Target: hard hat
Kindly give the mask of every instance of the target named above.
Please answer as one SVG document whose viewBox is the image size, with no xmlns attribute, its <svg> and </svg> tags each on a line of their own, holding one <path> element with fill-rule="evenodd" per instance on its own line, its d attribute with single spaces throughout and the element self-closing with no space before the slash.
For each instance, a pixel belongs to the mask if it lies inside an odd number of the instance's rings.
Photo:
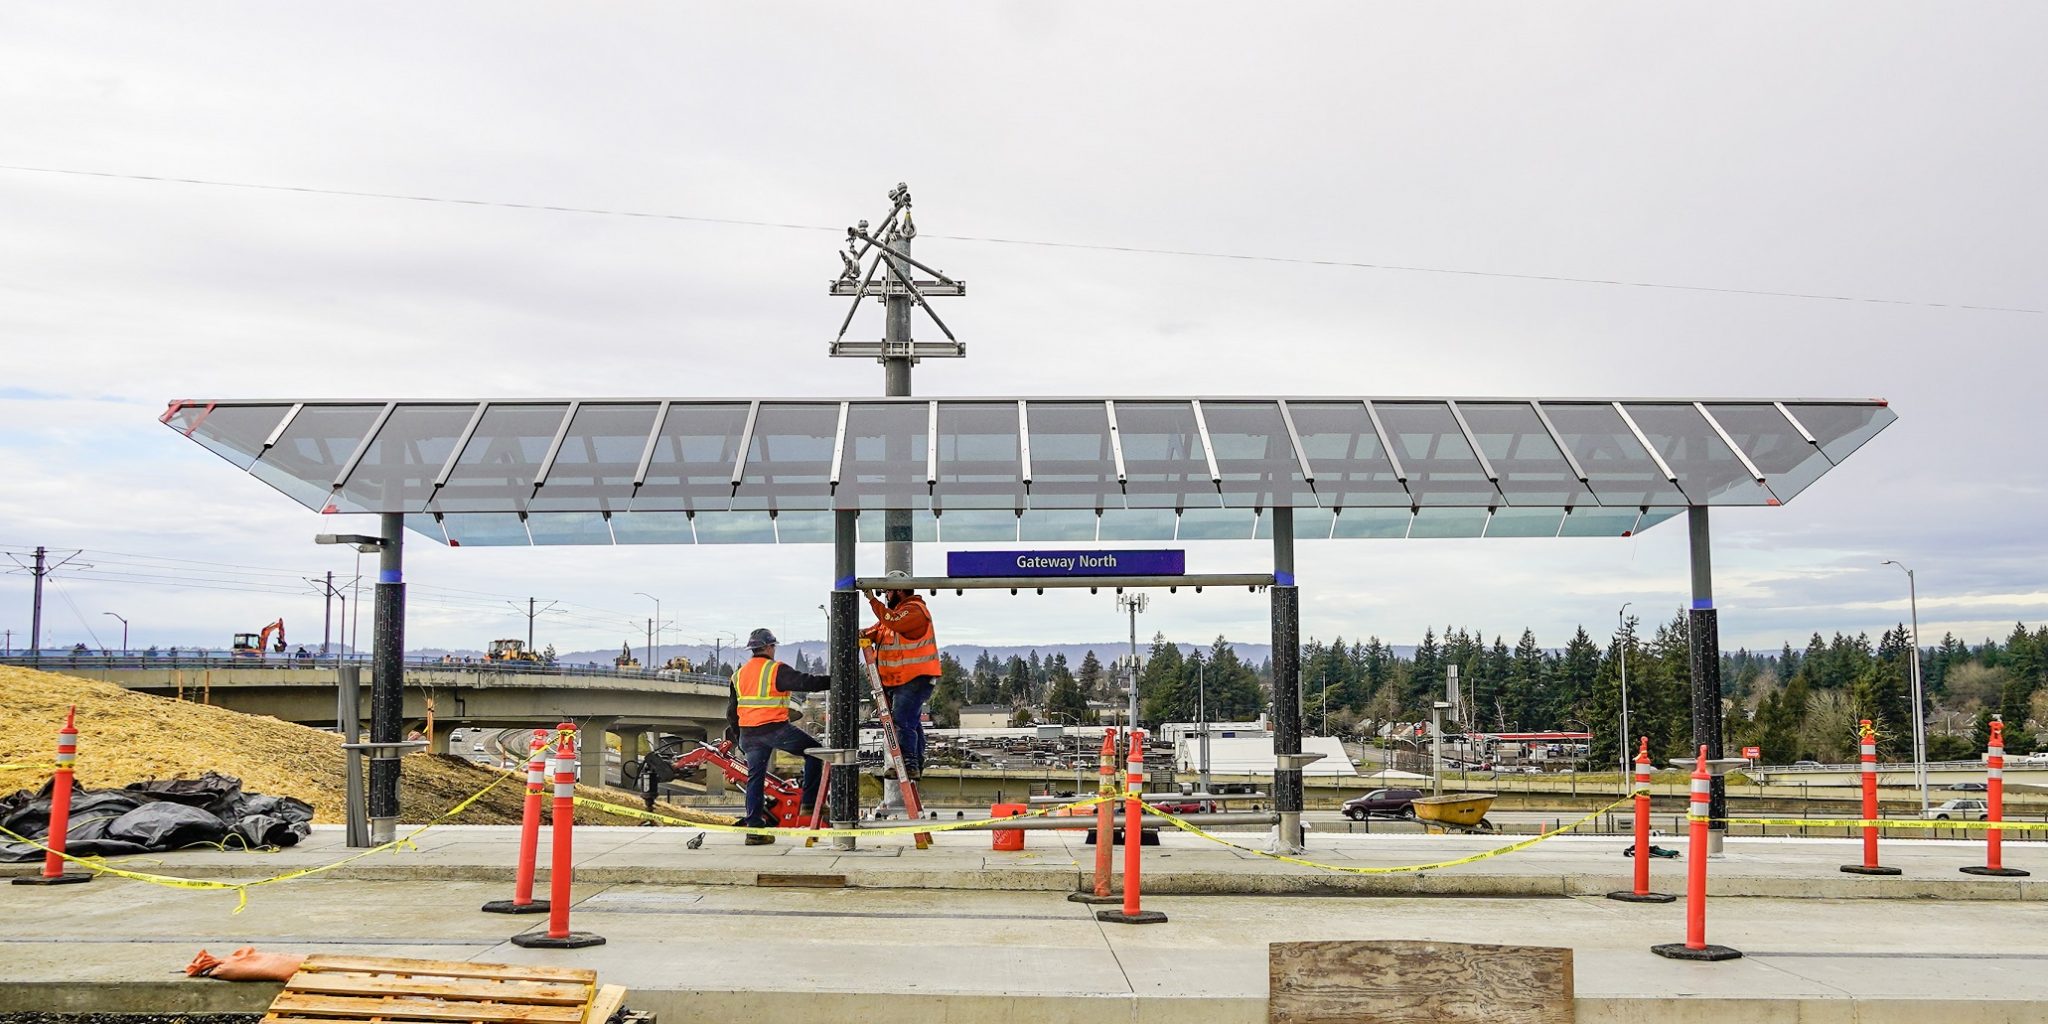
<svg viewBox="0 0 2048 1024">
<path fill-rule="evenodd" d="M 911 578 L 910 573 L 904 570 L 898 569 L 885 572 L 885 579 L 890 582 L 889 590 L 908 591 L 907 581 Z"/>
<path fill-rule="evenodd" d="M 776 646 L 779 642 L 772 631 L 766 628 L 757 628 L 750 633 L 746 643 L 747 648 L 751 651 L 757 652 L 765 648 Z"/>
</svg>

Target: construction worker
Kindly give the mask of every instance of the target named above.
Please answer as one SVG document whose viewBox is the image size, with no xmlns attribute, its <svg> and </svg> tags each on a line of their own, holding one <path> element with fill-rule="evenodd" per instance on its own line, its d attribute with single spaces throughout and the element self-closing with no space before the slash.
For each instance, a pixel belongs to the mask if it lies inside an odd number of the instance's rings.
<svg viewBox="0 0 2048 1024">
<path fill-rule="evenodd" d="M 775 660 L 777 637 L 765 627 L 753 630 L 746 643 L 752 657 L 734 672 L 725 739 L 736 744 L 744 755 L 748 766 L 743 825 L 759 828 L 774 827 L 775 821 L 763 809 L 765 778 L 775 751 L 782 750 L 802 756 L 801 807 L 814 808 L 824 762 L 805 752 L 823 744 L 793 723 L 789 699 L 792 693 L 830 691 L 830 676 L 807 674 Z M 765 845 L 775 842 L 771 835 L 747 835 L 746 845 Z"/>
<path fill-rule="evenodd" d="M 923 599 L 908 589 L 889 589 L 884 600 L 871 591 L 865 594 L 878 621 L 861 633 L 876 647 L 878 672 L 890 705 L 888 712 L 894 722 L 908 778 L 919 779 L 927 746 L 921 715 L 941 674 L 939 653 L 930 612 Z M 901 807 L 900 788 L 895 780 L 885 779 L 882 808 Z M 891 570 L 888 577 L 908 580 L 908 572 Z"/>
</svg>

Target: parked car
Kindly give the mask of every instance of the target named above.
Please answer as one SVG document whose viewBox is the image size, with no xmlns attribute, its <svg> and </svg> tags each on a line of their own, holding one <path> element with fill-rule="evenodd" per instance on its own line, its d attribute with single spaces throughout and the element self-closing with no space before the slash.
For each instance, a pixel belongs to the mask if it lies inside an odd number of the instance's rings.
<svg viewBox="0 0 2048 1024">
<path fill-rule="evenodd" d="M 1792 763 L 1791 767 L 1796 768 L 1816 768 L 1821 767 L 1819 761 L 1809 760 L 1797 760 Z"/>
<path fill-rule="evenodd" d="M 1166 799 L 1154 803 L 1155 806 L 1171 814 L 1187 814 L 1212 812 L 1220 809 L 1214 802 L 1204 800 L 1176 799 Z"/>
<path fill-rule="evenodd" d="M 1421 791 L 1413 789 L 1384 788 L 1374 790 L 1344 803 L 1341 809 L 1344 815 L 1354 821 L 1362 820 L 1370 815 L 1391 816 L 1413 816 L 1412 802 L 1423 795 Z"/>
<path fill-rule="evenodd" d="M 1988 816 L 1987 803 L 1981 799 L 1951 799 L 1923 813 L 1926 818 L 1936 820 L 1986 820 Z"/>
<path fill-rule="evenodd" d="M 1989 789 L 1986 783 L 1978 782 L 1960 782 L 1949 785 L 1946 789 L 1951 791 L 1974 792 L 1985 792 Z"/>
</svg>

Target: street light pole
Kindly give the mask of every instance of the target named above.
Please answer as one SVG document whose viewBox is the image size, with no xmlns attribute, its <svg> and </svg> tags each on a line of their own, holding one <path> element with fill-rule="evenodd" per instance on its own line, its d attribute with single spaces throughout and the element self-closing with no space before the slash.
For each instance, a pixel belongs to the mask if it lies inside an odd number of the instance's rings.
<svg viewBox="0 0 2048 1024">
<path fill-rule="evenodd" d="M 1618 612 L 1618 634 L 1617 644 L 1620 666 L 1620 717 L 1619 756 L 1621 764 L 1621 779 L 1624 792 L 1628 791 L 1631 785 L 1630 772 L 1630 742 L 1628 692 L 1626 653 L 1629 638 L 1626 621 L 1626 610 L 1633 602 L 1625 602 Z"/>
<path fill-rule="evenodd" d="M 1893 560 L 1888 560 L 1884 563 L 1901 569 L 1908 576 L 1911 625 L 1912 658 L 1910 664 L 1913 739 L 1916 783 L 1920 791 L 1923 819 L 1929 808 L 1928 778 L 1926 765 L 1921 666 L 1921 653 L 1917 621 L 1917 593 L 1915 571 Z"/>
<path fill-rule="evenodd" d="M 110 612 L 104 612 L 101 614 L 112 616 L 120 620 L 123 626 L 122 653 L 124 657 L 128 654 L 129 627 L 128 620 L 116 613 Z"/>
</svg>

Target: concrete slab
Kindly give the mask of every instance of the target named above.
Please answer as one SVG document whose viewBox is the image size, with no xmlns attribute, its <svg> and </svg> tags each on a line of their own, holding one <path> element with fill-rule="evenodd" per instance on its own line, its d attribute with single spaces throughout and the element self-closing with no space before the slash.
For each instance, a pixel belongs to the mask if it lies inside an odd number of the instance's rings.
<svg viewBox="0 0 2048 1024">
<path fill-rule="evenodd" d="M 1168 832 L 1160 846 L 1145 848 L 1146 889 L 1162 895 L 1325 895 L 1521 897 L 1600 894 L 1630 887 L 1631 864 L 1620 853 L 1626 838 L 1562 836 L 1520 851 L 1456 866 L 1409 870 L 1499 849 L 1513 840 L 1492 837 L 1373 833 L 1312 835 L 1307 858 L 1328 868 L 1279 861 L 1189 835 Z M 930 850 L 914 850 L 908 836 L 863 837 L 853 853 L 821 844 L 807 849 L 795 836 L 767 846 L 743 846 L 740 836 L 690 828 L 579 827 L 574 857 L 582 881 L 754 885 L 761 873 L 828 872 L 843 874 L 849 887 L 1019 891 L 1077 890 L 1091 883 L 1095 852 L 1080 832 L 1035 832 L 1022 852 L 993 851 L 988 834 L 938 833 Z M 1971 900 L 2048 902 L 2048 862 L 2048 842 L 2008 842 L 2006 863 L 2036 872 L 2030 878 L 1992 879 L 1961 874 L 1956 868 L 1982 862 L 1982 843 L 1944 840 L 1888 841 L 1881 860 L 1904 871 L 1899 877 L 1845 875 L 1838 868 L 1861 857 L 1855 841 L 1735 838 L 1709 868 L 1709 891 L 1717 896 Z M 381 853 L 336 867 L 319 878 L 512 883 L 519 831 L 511 826 L 437 826 L 418 836 L 414 848 Z M 116 861 L 124 867 L 190 878 L 248 880 L 333 863 L 356 852 L 342 847 L 338 828 L 322 827 L 305 844 L 272 854 L 197 850 Z M 1653 860 L 1652 887 L 1667 894 L 1684 891 L 1684 860 Z M 542 832 L 539 876 L 546 885 L 550 836 Z M 0 877 L 34 873 L 35 864 L 0 865 Z M 1262 836 L 1242 832 L 1226 837 L 1240 846 L 1257 846 Z M 698 850 L 685 844 L 699 834 L 705 838 Z"/>
<path fill-rule="evenodd" d="M 572 951 L 525 950 L 506 941 L 546 920 L 483 915 L 473 909 L 499 887 L 463 881 L 375 882 L 326 878 L 257 892 L 238 916 L 232 896 L 107 879 L 83 888 L 14 890 L 0 967 L 0 1010 L 249 1012 L 266 1004 L 275 987 L 188 980 L 175 972 L 199 949 L 264 948 L 589 966 L 634 991 L 632 1005 L 681 1019 L 724 1019 L 736 1013 L 794 1024 L 885 1017 L 894 1021 L 1032 1021 L 1251 1024 L 1265 1019 L 1266 947 L 1269 942 L 1323 939 L 1422 939 L 1562 945 L 1574 948 L 1581 1021 L 1686 1024 L 1696 1021 L 1899 1021 L 1989 1024 L 2048 1020 L 2048 903 L 1716 898 L 1710 909 L 1709 937 L 1748 954 L 1723 964 L 1680 963 L 1652 956 L 1648 946 L 1682 936 L 1685 906 L 1624 905 L 1598 898 L 1424 898 L 1156 897 L 1145 901 L 1170 921 L 1142 927 L 1098 923 L 1089 909 L 1045 893 L 581 883 L 572 926 L 606 936 L 603 947 Z"/>
</svg>

